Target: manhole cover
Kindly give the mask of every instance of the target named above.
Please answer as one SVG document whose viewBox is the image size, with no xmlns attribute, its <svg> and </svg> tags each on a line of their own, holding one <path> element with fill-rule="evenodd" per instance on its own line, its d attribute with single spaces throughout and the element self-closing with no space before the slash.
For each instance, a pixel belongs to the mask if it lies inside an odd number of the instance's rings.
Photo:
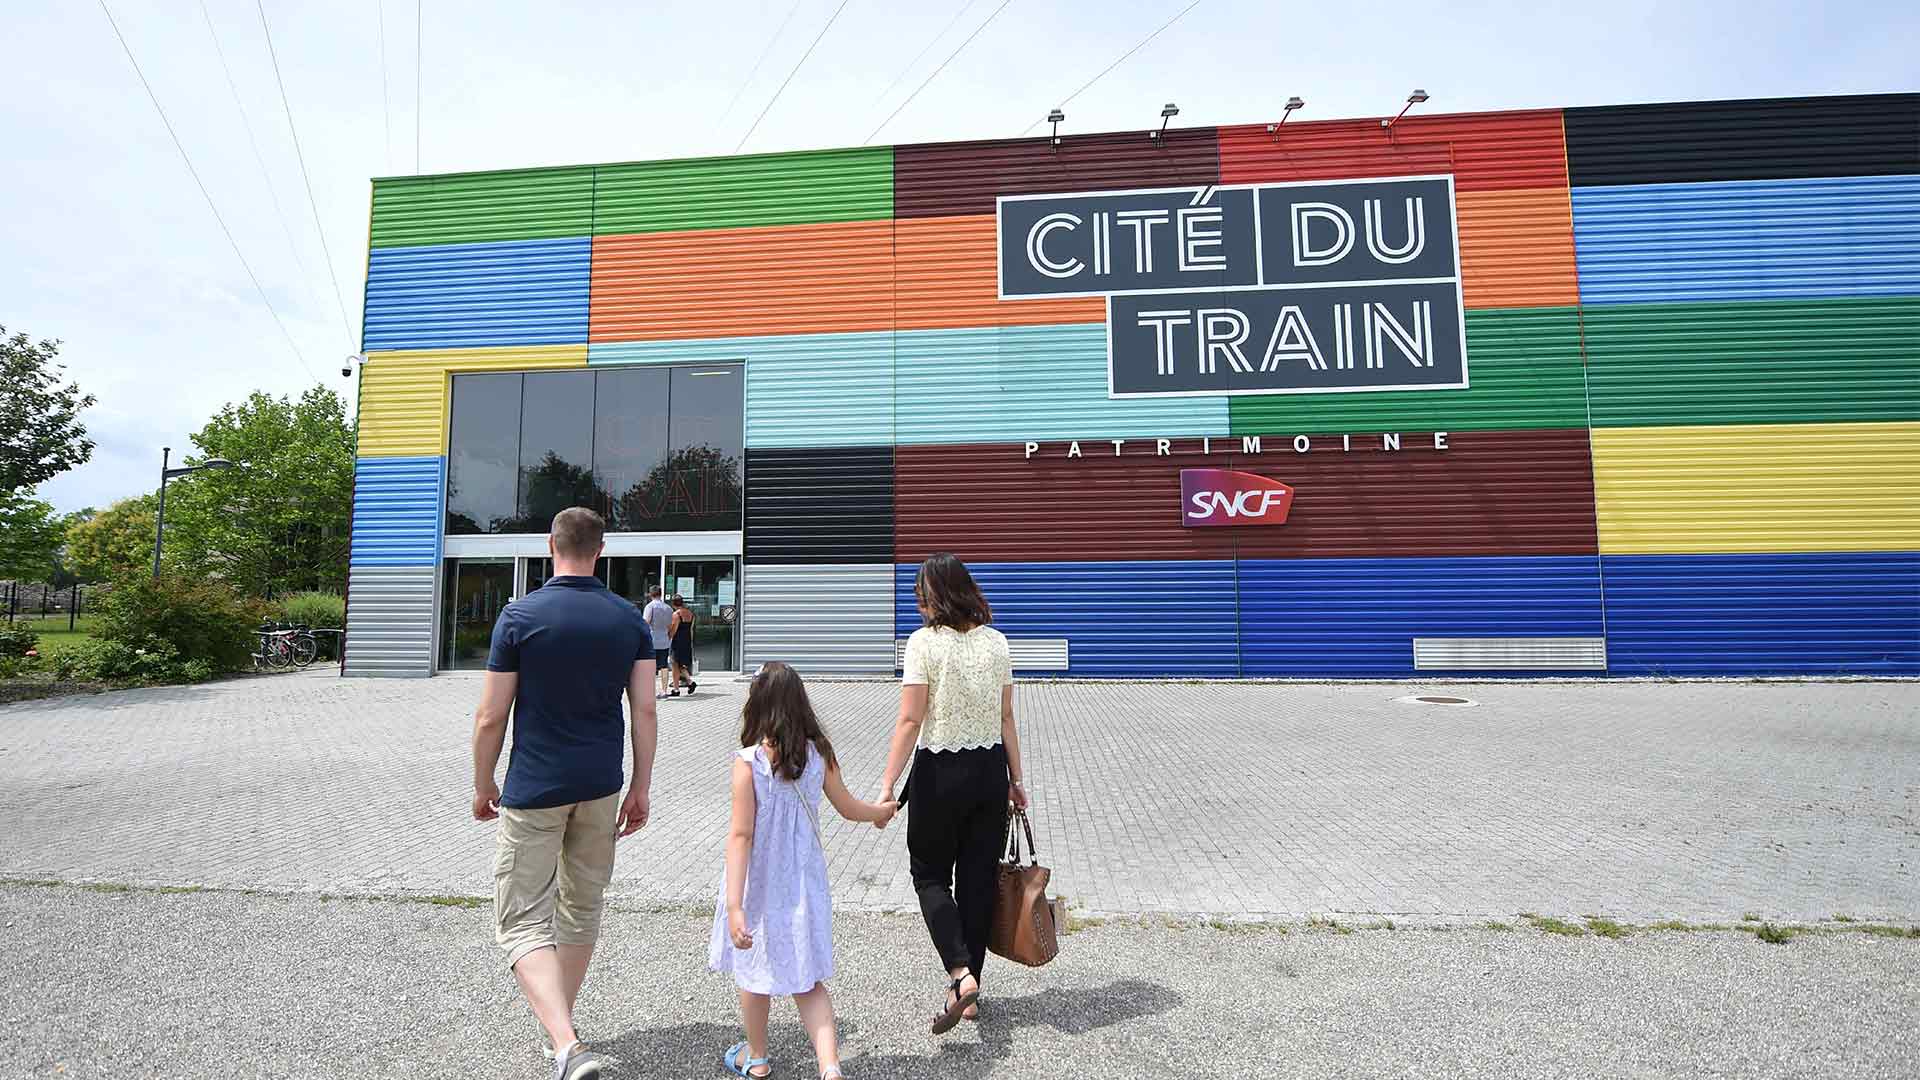
<svg viewBox="0 0 1920 1080">
<path fill-rule="evenodd" d="M 1454 707 L 1473 707 L 1479 704 L 1473 700 L 1461 697 L 1444 695 L 1411 695 L 1394 699 L 1397 703 L 1435 705 Z"/>
</svg>

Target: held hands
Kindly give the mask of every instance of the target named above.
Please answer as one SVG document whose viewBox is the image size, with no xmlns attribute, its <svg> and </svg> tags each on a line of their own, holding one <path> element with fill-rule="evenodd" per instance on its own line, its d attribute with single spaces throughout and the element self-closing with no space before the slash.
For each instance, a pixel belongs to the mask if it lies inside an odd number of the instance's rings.
<svg viewBox="0 0 1920 1080">
<path fill-rule="evenodd" d="M 884 800 L 878 803 L 879 815 L 874 819 L 873 823 L 876 829 L 885 829 L 900 808 L 900 803 L 892 800 Z"/>
<path fill-rule="evenodd" d="M 482 785 L 476 785 L 471 810 L 473 818 L 478 821 L 488 821 L 498 817 L 498 805 L 500 793 L 497 785 L 490 779 Z"/>
<path fill-rule="evenodd" d="M 753 945 L 753 938 L 747 927 L 744 911 L 739 908 L 730 908 L 728 914 L 728 930 L 730 938 L 735 948 L 741 950 L 751 949 Z"/>
<path fill-rule="evenodd" d="M 623 801 L 616 820 L 616 831 L 619 838 L 630 835 L 647 824 L 650 816 L 650 802 L 648 791 L 635 785 Z"/>
</svg>

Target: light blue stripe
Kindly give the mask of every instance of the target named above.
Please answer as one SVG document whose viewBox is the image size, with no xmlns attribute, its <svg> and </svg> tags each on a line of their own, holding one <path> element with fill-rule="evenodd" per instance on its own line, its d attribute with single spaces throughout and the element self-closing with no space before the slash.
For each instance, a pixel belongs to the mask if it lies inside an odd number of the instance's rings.
<svg viewBox="0 0 1920 1080">
<path fill-rule="evenodd" d="M 1574 188 L 1571 193 L 1581 299 L 1586 303 L 1758 300 L 1920 295 L 1920 175 L 1817 179 L 1660 184 Z"/>
<path fill-rule="evenodd" d="M 445 463 L 441 456 L 360 458 L 356 461 L 350 566 L 437 566 L 441 550 L 440 522 Z"/>
<path fill-rule="evenodd" d="M 587 340 L 589 279 L 591 272 L 590 239 L 576 238 L 373 249 L 369 257 L 363 349 L 384 350 L 583 343 Z"/>
</svg>

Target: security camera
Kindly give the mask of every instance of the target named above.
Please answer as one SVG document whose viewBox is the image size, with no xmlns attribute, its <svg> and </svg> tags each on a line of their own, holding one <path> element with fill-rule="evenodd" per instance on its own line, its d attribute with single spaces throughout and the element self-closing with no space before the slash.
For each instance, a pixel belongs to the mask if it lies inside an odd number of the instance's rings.
<svg viewBox="0 0 1920 1080">
<path fill-rule="evenodd" d="M 353 374 L 352 366 L 350 364 L 342 366 L 341 373 L 342 377 L 347 378 L 351 378 Z"/>
</svg>

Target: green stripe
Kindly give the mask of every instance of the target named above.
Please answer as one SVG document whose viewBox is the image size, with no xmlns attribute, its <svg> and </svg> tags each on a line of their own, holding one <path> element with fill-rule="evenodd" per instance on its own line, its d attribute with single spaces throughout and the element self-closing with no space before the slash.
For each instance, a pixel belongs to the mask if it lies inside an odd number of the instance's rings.
<svg viewBox="0 0 1920 1080">
<path fill-rule="evenodd" d="M 1588 306 L 1584 312 L 1595 427 L 1909 420 L 1920 416 L 1920 298 Z"/>
<path fill-rule="evenodd" d="M 1231 431 L 1235 434 L 1298 433 L 1351 430 L 1471 430 L 1581 427 L 1587 423 L 1579 346 L 1579 322 L 1574 308 L 1503 309 L 1466 312 L 1469 377 L 1468 389 L 1235 397 L 1230 400 Z"/>
<path fill-rule="evenodd" d="M 373 247 L 408 246 L 554 238 L 589 235 L 593 208 L 593 167 L 580 167 L 378 180 L 374 181 L 370 240 Z"/>
<path fill-rule="evenodd" d="M 594 234 L 635 233 L 891 219 L 893 215 L 893 148 L 875 148 L 668 161 L 599 167 Z"/>
</svg>

